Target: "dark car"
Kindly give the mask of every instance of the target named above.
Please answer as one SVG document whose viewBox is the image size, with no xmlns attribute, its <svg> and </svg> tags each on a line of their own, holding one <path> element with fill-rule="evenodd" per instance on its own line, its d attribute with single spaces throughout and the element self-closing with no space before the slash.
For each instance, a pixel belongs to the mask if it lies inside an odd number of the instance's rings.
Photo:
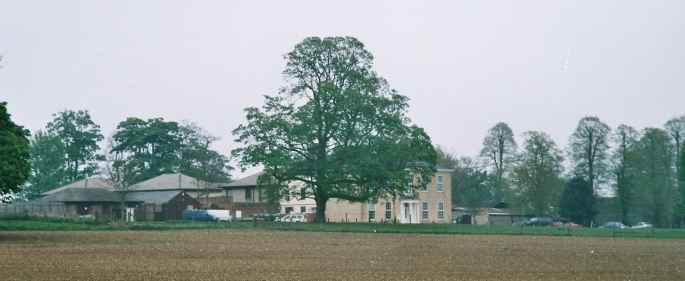
<svg viewBox="0 0 685 281">
<path fill-rule="evenodd" d="M 258 213 L 254 215 L 254 219 L 258 221 L 274 221 L 278 216 L 279 218 L 279 214 L 265 213 Z"/>
</svg>

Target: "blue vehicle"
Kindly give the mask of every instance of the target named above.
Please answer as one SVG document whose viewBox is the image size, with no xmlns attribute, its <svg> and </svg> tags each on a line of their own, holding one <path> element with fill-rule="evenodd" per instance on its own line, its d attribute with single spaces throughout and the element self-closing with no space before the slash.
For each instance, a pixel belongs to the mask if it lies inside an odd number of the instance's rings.
<svg viewBox="0 0 685 281">
<path fill-rule="evenodd" d="M 207 210 L 185 210 L 182 214 L 183 220 L 202 221 L 215 221 L 215 218 L 208 213 Z"/>
</svg>

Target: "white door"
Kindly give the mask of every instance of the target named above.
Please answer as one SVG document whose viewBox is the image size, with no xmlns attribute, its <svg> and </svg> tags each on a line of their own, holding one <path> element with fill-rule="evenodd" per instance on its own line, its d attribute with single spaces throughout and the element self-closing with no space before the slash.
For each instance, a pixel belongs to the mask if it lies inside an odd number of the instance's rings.
<svg viewBox="0 0 685 281">
<path fill-rule="evenodd" d="M 133 208 L 126 208 L 126 222 L 134 222 L 135 220 L 135 209 Z"/>
</svg>

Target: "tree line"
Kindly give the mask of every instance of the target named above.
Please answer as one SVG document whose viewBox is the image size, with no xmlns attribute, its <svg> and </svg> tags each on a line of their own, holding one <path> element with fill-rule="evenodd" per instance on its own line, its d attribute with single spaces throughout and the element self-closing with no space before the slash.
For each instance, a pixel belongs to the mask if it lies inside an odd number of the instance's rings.
<svg viewBox="0 0 685 281">
<path fill-rule="evenodd" d="M 614 200 L 619 220 L 628 225 L 641 221 L 648 221 L 660 227 L 682 226 L 685 220 L 685 145 L 685 115 L 667 121 L 662 128 L 646 128 L 639 131 L 628 125 L 620 125 L 613 130 L 597 117 L 589 116 L 581 119 L 569 139 L 568 147 L 561 149 L 548 134 L 538 131 L 530 131 L 522 133 L 522 142 L 519 146 L 509 125 L 502 121 L 489 129 L 483 141 L 482 149 L 477 157 L 457 157 L 438 148 L 438 163 L 455 169 L 453 187 L 455 204 L 475 207 L 512 206 L 527 214 L 539 216 L 560 216 L 587 225 L 593 222 L 598 212 L 598 201 Z M 611 194 L 615 195 L 612 200 L 606 197 Z"/>
<path fill-rule="evenodd" d="M 118 188 L 122 190 L 135 183 L 149 179 L 162 174 L 179 172 L 209 182 L 226 182 L 230 180 L 230 169 L 228 157 L 212 149 L 211 146 L 217 139 L 196 124 L 188 122 L 182 123 L 157 118 L 145 119 L 130 117 L 118 124 L 114 133 L 106 139 L 102 133 L 100 126 L 93 121 L 89 112 L 85 110 L 67 110 L 53 114 L 53 120 L 48 123 L 45 128 L 37 131 L 29 140 L 29 160 L 31 171 L 21 194 L 28 199 L 38 198 L 42 193 L 66 184 L 96 175 L 100 175 L 108 179 Z M 99 146 L 105 140 L 105 146 Z"/>
</svg>

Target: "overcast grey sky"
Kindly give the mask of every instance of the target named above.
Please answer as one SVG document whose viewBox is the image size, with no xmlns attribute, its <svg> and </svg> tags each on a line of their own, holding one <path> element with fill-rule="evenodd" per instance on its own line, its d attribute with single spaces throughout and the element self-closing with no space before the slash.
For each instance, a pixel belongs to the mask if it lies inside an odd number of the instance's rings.
<svg viewBox="0 0 685 281">
<path fill-rule="evenodd" d="M 13 118 L 33 131 L 42 128 L 55 112 L 67 109 L 88 109 L 108 136 L 119 121 L 129 116 L 195 121 L 223 140 L 215 147 L 225 153 L 234 147 L 230 131 L 243 121 L 243 108 L 262 104 L 262 94 L 273 93 L 282 85 L 283 55 L 306 36 L 356 36 L 376 57 L 376 70 L 389 80 L 391 86 L 411 98 L 410 116 L 432 136 L 433 142 L 461 155 L 476 155 L 486 130 L 500 120 L 509 123 L 519 138 L 525 130 L 541 130 L 551 134 L 562 148 L 580 118 L 586 115 L 596 115 L 613 127 L 623 122 L 639 128 L 662 125 L 668 118 L 685 113 L 685 1 L 430 1 L 343 1 L 339 4 L 325 4 L 319 1 L 0 1 L 0 54 L 4 56 L 0 73 L 0 100 L 7 100 Z"/>
</svg>

